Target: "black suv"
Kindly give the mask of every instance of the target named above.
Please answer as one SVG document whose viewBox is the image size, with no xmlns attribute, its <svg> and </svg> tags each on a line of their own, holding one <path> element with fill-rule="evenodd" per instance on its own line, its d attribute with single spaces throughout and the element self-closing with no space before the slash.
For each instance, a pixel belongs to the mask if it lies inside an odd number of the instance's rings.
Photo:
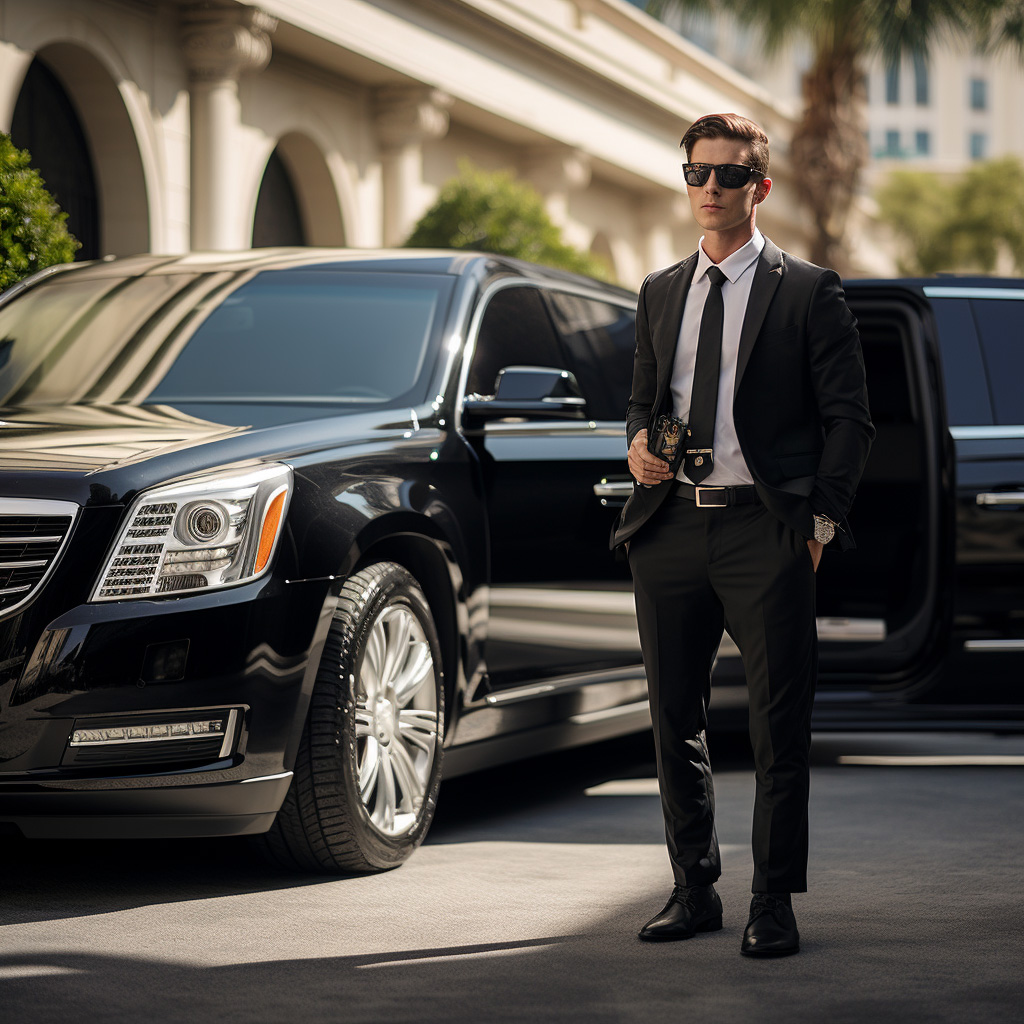
<svg viewBox="0 0 1024 1024">
<path fill-rule="evenodd" d="M 1024 416 L 1024 281 L 938 277 L 918 280 L 859 280 L 847 282 L 848 301 L 858 319 L 868 377 L 869 402 L 877 434 L 852 512 L 859 548 L 844 554 L 828 551 L 817 579 L 822 678 L 815 710 L 816 726 L 916 722 L 1019 721 L 1024 714 Z"/>
<path fill-rule="evenodd" d="M 49 269 L 0 298 L 0 821 L 28 836 L 163 836 L 253 834 L 278 861 L 313 869 L 382 869 L 401 862 L 425 836 L 443 767 L 444 775 L 643 728 L 649 721 L 627 566 L 608 549 L 609 530 L 630 489 L 622 421 L 632 373 L 634 294 L 505 258 L 459 253 L 266 250 L 234 255 L 134 258 Z M 996 700 L 1015 716 L 1024 634 L 1021 582 L 1024 430 L 1017 379 L 1024 291 L 1008 282 L 854 282 L 849 297 L 861 322 L 877 438 L 852 517 L 860 546 L 852 555 L 827 552 L 819 577 L 822 648 L 821 722 L 845 723 L 913 712 L 960 718 Z M 726 641 L 718 664 L 718 706 L 743 693 Z M 957 654 L 976 671 L 947 671 Z"/>
</svg>

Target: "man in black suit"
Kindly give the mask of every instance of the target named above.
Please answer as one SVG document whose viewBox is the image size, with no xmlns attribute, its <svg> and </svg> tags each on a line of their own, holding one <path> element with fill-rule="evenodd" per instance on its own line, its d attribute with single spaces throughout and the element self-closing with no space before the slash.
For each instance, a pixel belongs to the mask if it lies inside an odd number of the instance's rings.
<svg viewBox="0 0 1024 1024">
<path fill-rule="evenodd" d="M 722 904 L 713 884 L 721 874 L 711 773 L 705 737 L 711 668 L 726 627 L 742 654 L 749 694 L 750 732 L 757 772 L 752 837 L 754 868 L 751 909 L 740 952 L 750 956 L 777 956 L 798 952 L 799 940 L 790 894 L 806 891 L 810 717 L 816 678 L 815 577 L 823 545 L 835 536 L 844 548 L 854 543 L 846 517 L 873 438 L 859 337 L 837 274 L 782 252 L 755 228 L 756 207 L 769 196 L 768 139 L 756 124 L 733 113 L 700 117 L 686 133 L 684 175 L 694 217 L 705 232 L 694 255 L 645 279 L 639 298 L 634 376 L 627 416 L 628 462 L 636 483 L 612 539 L 627 546 L 649 689 L 664 817 L 675 886 L 667 906 L 640 931 L 641 940 L 672 940 L 722 928 Z M 685 459 L 676 472 L 647 448 L 662 413 L 682 419 Z"/>
</svg>

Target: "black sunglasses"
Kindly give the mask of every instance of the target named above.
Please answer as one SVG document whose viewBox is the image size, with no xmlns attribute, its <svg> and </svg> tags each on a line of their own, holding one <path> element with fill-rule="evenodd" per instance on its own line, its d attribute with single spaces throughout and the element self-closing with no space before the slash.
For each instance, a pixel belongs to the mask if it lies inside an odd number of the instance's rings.
<svg viewBox="0 0 1024 1024">
<path fill-rule="evenodd" d="M 684 163 L 682 167 L 685 181 L 689 186 L 703 186 L 709 180 L 710 174 L 714 170 L 717 182 L 722 188 L 732 189 L 741 187 L 747 184 L 752 177 L 764 178 L 755 168 L 744 165 L 732 164 Z"/>
</svg>

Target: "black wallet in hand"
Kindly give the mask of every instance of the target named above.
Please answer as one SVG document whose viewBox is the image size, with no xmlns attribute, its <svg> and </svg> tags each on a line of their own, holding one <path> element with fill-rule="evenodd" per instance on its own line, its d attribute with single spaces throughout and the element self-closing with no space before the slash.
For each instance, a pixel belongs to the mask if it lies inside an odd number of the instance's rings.
<svg viewBox="0 0 1024 1024">
<path fill-rule="evenodd" d="M 647 448 L 650 452 L 668 462 L 674 473 L 678 471 L 683 459 L 685 452 L 684 442 L 686 434 L 686 425 L 682 420 L 676 417 L 663 414 L 656 419 L 653 433 L 649 435 Z"/>
</svg>

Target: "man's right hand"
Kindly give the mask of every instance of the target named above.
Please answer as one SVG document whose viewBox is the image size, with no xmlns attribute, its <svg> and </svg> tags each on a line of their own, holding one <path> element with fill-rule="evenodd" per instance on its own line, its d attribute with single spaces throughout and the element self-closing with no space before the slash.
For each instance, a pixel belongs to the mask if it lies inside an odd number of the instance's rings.
<svg viewBox="0 0 1024 1024">
<path fill-rule="evenodd" d="M 634 437 L 628 452 L 628 466 L 631 473 L 638 483 L 647 486 L 659 484 L 674 477 L 668 462 L 650 453 L 647 448 L 648 431 L 642 428 Z"/>
</svg>

